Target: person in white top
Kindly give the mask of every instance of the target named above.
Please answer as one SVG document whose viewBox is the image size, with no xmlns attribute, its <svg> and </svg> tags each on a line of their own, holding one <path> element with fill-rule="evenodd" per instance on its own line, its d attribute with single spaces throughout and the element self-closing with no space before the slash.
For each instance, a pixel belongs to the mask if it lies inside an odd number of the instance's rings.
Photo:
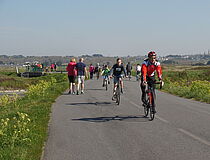
<svg viewBox="0 0 210 160">
<path fill-rule="evenodd" d="M 139 81 L 141 73 L 141 66 L 142 65 L 138 64 L 136 66 L 136 80 Z"/>
</svg>

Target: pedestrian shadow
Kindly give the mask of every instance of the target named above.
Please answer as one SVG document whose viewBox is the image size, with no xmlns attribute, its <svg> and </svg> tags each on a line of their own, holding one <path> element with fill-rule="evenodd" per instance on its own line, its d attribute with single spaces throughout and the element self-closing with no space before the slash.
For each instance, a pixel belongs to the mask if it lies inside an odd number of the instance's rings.
<svg viewBox="0 0 210 160">
<path fill-rule="evenodd" d="M 95 88 L 91 88 L 93 89 L 86 89 L 87 91 L 90 90 L 94 90 L 92 91 L 96 90 L 94 91 L 98 90 L 101 91 L 106 89 L 99 88 L 101 89 Z"/>
<path fill-rule="evenodd" d="M 71 95 L 67 92 L 63 92 L 65 93 L 62 93 L 62 95 Z"/>
<path fill-rule="evenodd" d="M 135 122 L 147 122 L 149 121 L 147 117 L 146 119 L 146 117 L 142 115 L 138 116 L 121 116 L 115 115 L 117 116 L 107 117 L 98 117 L 90 118 L 86 118 L 72 119 L 72 121 L 79 121 L 92 122 L 97 122 L 95 123 L 103 122 L 116 121 L 120 121 Z"/>
<path fill-rule="evenodd" d="M 89 105 L 93 105 L 98 106 L 96 105 L 100 106 L 104 106 L 113 105 L 113 103 L 109 102 L 83 102 L 85 103 L 81 102 L 83 103 L 79 102 L 81 103 L 66 103 L 66 105 L 78 106 Z"/>
</svg>

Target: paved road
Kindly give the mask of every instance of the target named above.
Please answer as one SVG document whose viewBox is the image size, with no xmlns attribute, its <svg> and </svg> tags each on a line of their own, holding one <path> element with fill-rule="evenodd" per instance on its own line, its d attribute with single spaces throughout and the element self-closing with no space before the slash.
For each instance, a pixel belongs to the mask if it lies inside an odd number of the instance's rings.
<svg viewBox="0 0 210 160">
<path fill-rule="evenodd" d="M 52 116 L 49 129 L 49 137 L 47 141 L 43 158 L 45 160 L 144 160 L 148 159 L 153 160 L 210 160 L 210 105 L 177 97 L 161 92 L 157 92 L 157 115 L 153 122 L 143 117 L 143 109 L 140 102 L 140 93 L 138 84 L 134 79 L 131 81 L 125 81 L 125 92 L 122 97 L 122 103 L 118 107 L 111 99 L 111 85 L 108 91 L 104 90 L 101 85 L 101 81 L 93 80 L 86 81 L 86 91 L 84 95 L 67 95 L 67 92 L 58 98 L 52 109 Z"/>
</svg>

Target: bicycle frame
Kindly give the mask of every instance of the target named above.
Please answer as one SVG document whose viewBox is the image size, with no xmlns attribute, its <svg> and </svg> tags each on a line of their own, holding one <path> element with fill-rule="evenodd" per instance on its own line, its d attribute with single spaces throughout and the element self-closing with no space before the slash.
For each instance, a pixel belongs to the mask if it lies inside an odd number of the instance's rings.
<svg viewBox="0 0 210 160">
<path fill-rule="evenodd" d="M 119 79 L 115 85 L 116 85 L 116 88 L 114 88 L 115 90 L 115 94 L 113 95 L 116 99 L 116 102 L 118 106 L 120 103 L 120 81 Z"/>
<path fill-rule="evenodd" d="M 149 85 L 147 82 L 146 95 L 147 95 L 146 102 L 143 104 L 144 108 L 145 117 L 147 117 L 147 116 L 150 111 L 150 120 L 152 121 L 154 118 L 155 114 L 154 110 L 155 106 L 155 101 L 156 97 L 155 92 L 155 84 L 160 84 L 160 89 L 161 89 L 164 83 L 162 81 L 160 82 L 151 82 L 153 81 L 149 82 Z"/>
</svg>

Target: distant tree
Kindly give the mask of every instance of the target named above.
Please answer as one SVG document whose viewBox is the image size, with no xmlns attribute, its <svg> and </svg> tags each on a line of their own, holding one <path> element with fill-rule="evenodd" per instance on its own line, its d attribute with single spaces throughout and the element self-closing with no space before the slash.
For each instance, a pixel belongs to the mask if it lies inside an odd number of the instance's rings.
<svg viewBox="0 0 210 160">
<path fill-rule="evenodd" d="M 4 64 L 4 62 L 2 61 L 0 61 L 0 64 Z"/>
<path fill-rule="evenodd" d="M 85 58 L 86 57 L 92 57 L 89 55 L 82 55 L 81 57 Z"/>
<path fill-rule="evenodd" d="M 166 60 L 161 63 L 166 64 L 176 64 L 178 63 L 172 60 Z"/>
<path fill-rule="evenodd" d="M 103 57 L 103 55 L 101 54 L 94 54 L 91 56 L 96 57 Z"/>
<path fill-rule="evenodd" d="M 24 58 L 24 56 L 22 55 L 14 55 L 10 57 L 14 58 Z"/>
<path fill-rule="evenodd" d="M 181 58 L 183 56 L 179 55 L 167 55 L 166 58 L 172 57 L 175 58 Z"/>
<path fill-rule="evenodd" d="M 200 62 L 198 63 L 192 64 L 192 66 L 204 66 L 205 64 Z"/>
<path fill-rule="evenodd" d="M 4 55 L 0 55 L 0 58 L 8 58 L 10 56 Z"/>
</svg>

